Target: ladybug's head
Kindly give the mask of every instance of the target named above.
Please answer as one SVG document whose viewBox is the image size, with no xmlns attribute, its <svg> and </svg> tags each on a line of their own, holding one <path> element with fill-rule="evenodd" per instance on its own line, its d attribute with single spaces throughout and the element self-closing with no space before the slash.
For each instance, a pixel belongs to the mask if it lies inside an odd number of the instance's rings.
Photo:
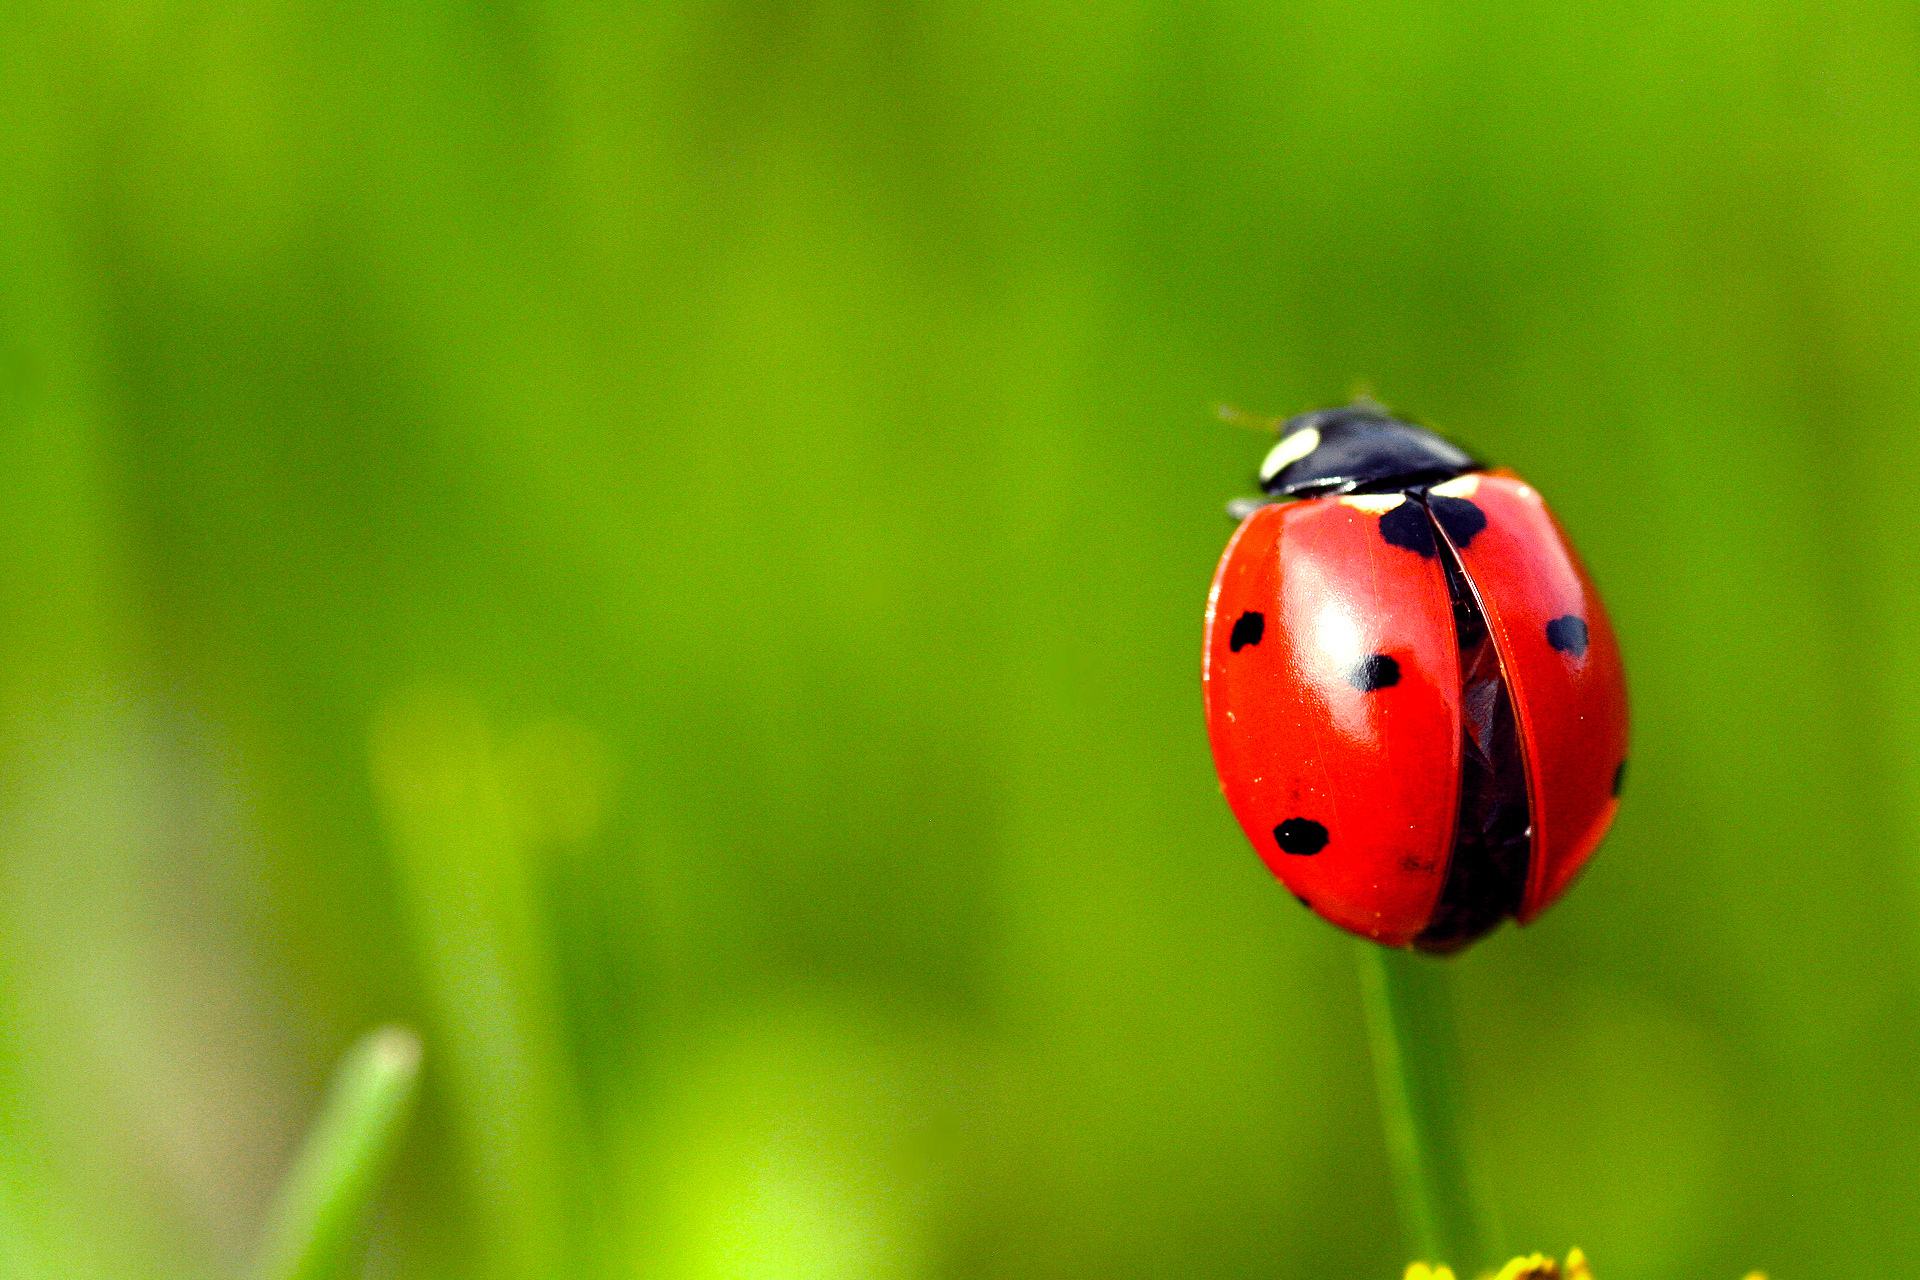
<svg viewBox="0 0 1920 1280">
<path fill-rule="evenodd" d="M 1470 455 L 1432 432 L 1392 417 L 1382 406 L 1364 400 L 1345 407 L 1319 410 L 1295 416 L 1280 428 L 1280 438 L 1259 469 L 1260 486 L 1268 495 L 1302 497 L 1349 493 L 1388 492 L 1439 482 L 1483 467 Z"/>
</svg>

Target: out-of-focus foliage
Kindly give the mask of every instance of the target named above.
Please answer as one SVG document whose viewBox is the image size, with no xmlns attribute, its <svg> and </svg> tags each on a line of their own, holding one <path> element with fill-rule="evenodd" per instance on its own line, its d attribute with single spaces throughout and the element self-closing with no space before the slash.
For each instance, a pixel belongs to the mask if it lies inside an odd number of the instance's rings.
<svg viewBox="0 0 1920 1280">
<path fill-rule="evenodd" d="M 1198 715 L 1197 638 L 1207 579 L 1262 446 L 1210 420 L 1215 401 L 1285 413 L 1371 391 L 1518 469 L 1550 496 L 1610 597 L 1632 672 L 1637 748 L 1618 830 L 1580 888 L 1533 929 L 1500 934 L 1456 964 L 1509 1249 L 1588 1247 L 1610 1280 L 1770 1273 L 1819 1280 L 1920 1250 L 1920 662 L 1920 431 L 1920 22 L 1893 0 L 991 4 L 741 0 L 677 3 L 26 0 L 9 11 L 0 63 L 0 1275 L 95 1280 L 233 1272 L 338 1055 L 364 1027 L 399 1018 L 426 1037 L 425 1107 L 369 1235 L 369 1274 L 410 1277 L 1331 1277 L 1393 1274 L 1401 1266 L 1346 940 L 1297 908 L 1246 849 L 1216 791 Z"/>
</svg>

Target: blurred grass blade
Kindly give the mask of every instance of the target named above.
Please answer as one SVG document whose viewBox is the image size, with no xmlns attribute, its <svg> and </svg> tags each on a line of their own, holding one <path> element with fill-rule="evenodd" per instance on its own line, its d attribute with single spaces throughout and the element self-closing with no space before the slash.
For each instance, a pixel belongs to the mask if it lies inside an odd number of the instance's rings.
<svg viewBox="0 0 1920 1280">
<path fill-rule="evenodd" d="M 586 1143 L 568 1043 L 539 860 L 531 848 L 508 754 L 473 696 L 454 690 L 423 687 L 400 692 L 383 706 L 373 725 L 371 763 L 394 847 L 395 878 L 423 975 L 441 1079 L 476 1201 L 485 1208 L 480 1273 L 499 1279 L 578 1275 L 591 1269 L 578 1252 L 591 1231 L 583 1205 L 598 1184 Z"/>
<path fill-rule="evenodd" d="M 1363 941 L 1358 944 L 1362 990 L 1371 1040 L 1384 1130 L 1411 1249 L 1421 1261 L 1449 1264 L 1462 1274 L 1473 1275 L 1494 1260 L 1489 1204 L 1472 1170 L 1461 1088 L 1458 1044 L 1445 962 Z"/>
<path fill-rule="evenodd" d="M 419 1038 L 405 1027 L 387 1026 L 371 1032 L 353 1047 L 339 1067 L 323 1111 L 313 1126 L 279 1192 L 252 1277 L 256 1280 L 316 1280 L 334 1274 L 407 1119 L 419 1076 L 422 1048 Z"/>
</svg>

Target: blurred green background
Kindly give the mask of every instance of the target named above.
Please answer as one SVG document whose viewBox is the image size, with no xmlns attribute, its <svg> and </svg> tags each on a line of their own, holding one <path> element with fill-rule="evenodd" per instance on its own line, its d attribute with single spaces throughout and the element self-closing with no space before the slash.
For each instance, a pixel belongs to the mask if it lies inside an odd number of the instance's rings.
<svg viewBox="0 0 1920 1280">
<path fill-rule="evenodd" d="M 1517 469 L 1548 494 L 1608 593 L 1634 681 L 1634 771 L 1616 833 L 1576 893 L 1524 935 L 1509 928 L 1456 963 L 1472 1074 L 1510 1248 L 1587 1248 L 1603 1279 L 1854 1276 L 1920 1251 L 1920 682 L 1913 623 L 1920 614 L 1920 18 L 1892 0 L 1191 3 L 462 0 L 415 6 L 328 0 L 22 0 L 0 50 L 0 1276 L 104 1278 L 233 1274 L 339 1053 L 376 1021 L 417 1024 L 428 1043 L 424 1108 L 369 1230 L 366 1274 L 401 1277 L 1381 1277 L 1403 1267 L 1346 938 L 1299 910 L 1246 847 L 1216 790 L 1198 709 L 1199 623 L 1210 573 L 1263 445 L 1210 419 L 1216 401 L 1284 414 L 1372 391 Z"/>
</svg>

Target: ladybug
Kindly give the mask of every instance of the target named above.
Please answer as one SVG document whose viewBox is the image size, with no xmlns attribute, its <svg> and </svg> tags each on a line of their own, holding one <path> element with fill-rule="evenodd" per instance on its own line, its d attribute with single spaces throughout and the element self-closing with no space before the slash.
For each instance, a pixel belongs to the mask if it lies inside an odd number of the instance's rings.
<svg viewBox="0 0 1920 1280">
<path fill-rule="evenodd" d="M 1202 680 L 1211 747 L 1228 804 L 1265 863 L 1303 903 L 1332 924 L 1385 945 L 1441 953 L 1459 950 L 1511 916 L 1526 925 L 1566 890 L 1610 827 L 1625 770 L 1628 719 L 1624 675 L 1614 633 L 1593 583 L 1541 497 L 1510 471 L 1489 469 L 1447 440 L 1365 401 L 1288 419 L 1258 473 L 1266 498 L 1229 505 L 1240 521 L 1214 576 L 1206 614 Z"/>
</svg>

